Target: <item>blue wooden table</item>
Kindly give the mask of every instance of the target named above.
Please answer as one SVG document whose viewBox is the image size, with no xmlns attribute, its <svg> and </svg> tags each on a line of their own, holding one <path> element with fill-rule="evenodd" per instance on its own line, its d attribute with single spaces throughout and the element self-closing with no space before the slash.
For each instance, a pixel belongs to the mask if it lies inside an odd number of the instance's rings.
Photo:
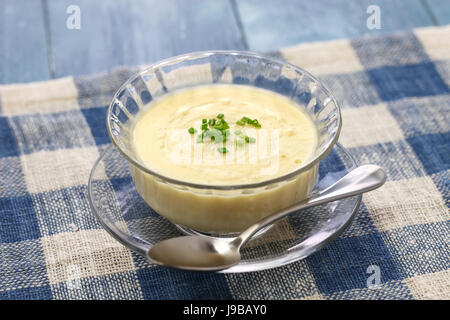
<svg viewBox="0 0 450 320">
<path fill-rule="evenodd" d="M 11 83 L 37 81 L 71 75 L 81 75 L 107 71 L 121 65 L 141 65 L 186 52 L 211 49 L 232 49 L 262 51 L 271 51 L 283 46 L 287 46 L 309 41 L 316 41 L 406 30 L 416 27 L 446 24 L 450 22 L 450 1 L 442 0 L 246 0 L 95 0 L 1 0 L 0 5 L 0 83 Z M 381 29 L 369 29 L 366 22 L 369 16 L 367 9 L 371 4 L 380 7 Z M 73 20 L 71 5 L 79 7 L 80 28 L 71 29 Z"/>
</svg>

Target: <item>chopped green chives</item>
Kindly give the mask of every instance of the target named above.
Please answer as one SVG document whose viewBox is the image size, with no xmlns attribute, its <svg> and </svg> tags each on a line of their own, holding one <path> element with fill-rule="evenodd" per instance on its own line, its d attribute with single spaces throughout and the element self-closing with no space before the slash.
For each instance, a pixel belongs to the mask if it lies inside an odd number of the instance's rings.
<svg viewBox="0 0 450 320">
<path fill-rule="evenodd" d="M 256 142 L 256 138 L 245 136 L 245 141 L 248 143 L 252 143 Z"/>
<path fill-rule="evenodd" d="M 220 122 L 216 122 L 216 123 L 213 127 L 213 128 L 218 130 L 223 131 L 230 128 L 228 124 L 229 123 Z"/>
<path fill-rule="evenodd" d="M 255 126 L 257 128 L 261 128 L 261 126 L 258 120 L 257 119 L 253 119 L 253 120 L 248 117 L 245 116 L 236 122 L 237 125 L 244 126 L 247 122 L 247 124 Z"/>
<path fill-rule="evenodd" d="M 229 124 L 225 121 L 225 117 L 223 113 L 219 113 L 216 118 L 206 119 L 202 119 L 201 130 L 203 131 L 197 136 L 196 143 L 202 143 L 208 141 L 214 142 L 216 144 L 220 143 L 224 143 L 228 140 L 231 133 Z M 236 135 L 235 142 L 237 146 L 241 147 L 247 143 L 256 143 L 256 138 L 251 137 L 247 136 L 240 130 L 235 130 L 234 133 Z M 244 116 L 235 123 L 240 126 L 245 126 L 245 124 L 251 125 L 257 128 L 262 128 L 258 120 Z M 221 153 L 226 153 L 229 151 L 224 147 L 220 147 L 216 149 Z M 188 128 L 188 133 L 193 134 L 197 132 L 197 129 L 193 128 Z M 204 139 L 210 137 L 206 140 Z"/>
<path fill-rule="evenodd" d="M 256 127 L 260 128 L 261 126 L 258 121 L 259 120 L 255 119 L 251 121 L 251 124 L 255 126 Z"/>
</svg>

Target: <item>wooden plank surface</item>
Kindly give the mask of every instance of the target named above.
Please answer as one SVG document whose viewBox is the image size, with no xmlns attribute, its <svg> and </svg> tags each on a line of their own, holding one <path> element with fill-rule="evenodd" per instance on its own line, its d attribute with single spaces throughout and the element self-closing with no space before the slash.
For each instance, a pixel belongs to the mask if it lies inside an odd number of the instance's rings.
<svg viewBox="0 0 450 320">
<path fill-rule="evenodd" d="M 189 1 L 179 0 L 115 0 L 84 0 L 78 1 L 66 0 L 48 2 L 52 48 L 56 77 L 68 75 L 78 75 L 106 71 L 120 65 L 141 65 L 179 54 L 194 51 L 213 49 L 244 49 L 243 41 L 228 0 L 193 0 Z M 81 19 L 81 28 L 71 30 L 66 27 L 66 21 L 69 16 L 66 12 L 67 7 L 74 3 L 80 7 Z"/>
<path fill-rule="evenodd" d="M 284 0 L 281 5 L 279 1 L 265 0 L 237 0 L 237 5 L 250 49 L 261 51 L 272 50 L 284 46 L 294 45 L 299 43 L 361 36 L 367 34 L 383 34 L 401 30 L 408 30 L 416 27 L 434 25 L 432 18 L 424 7 L 422 0 L 330 0 L 312 1 Z M 366 9 L 371 5 L 379 5 L 381 16 L 381 29 L 368 30 L 366 21 L 369 16 Z"/>
<path fill-rule="evenodd" d="M 430 11 L 430 14 L 435 17 L 436 23 L 436 24 L 441 25 L 450 24 L 450 1 L 448 0 L 424 0 Z"/>
<path fill-rule="evenodd" d="M 50 77 L 47 55 L 47 51 L 45 30 L 42 6 L 40 1 L 18 0 L 0 0 L 0 84 L 9 83 L 26 82 L 49 79 Z"/>
<path fill-rule="evenodd" d="M 450 24 L 450 0 L 285 0 L 281 2 L 269 0 L 103 0 L 0 0 L 0 83 L 29 82 L 70 75 L 78 75 L 106 71 L 121 65 L 141 65 L 186 52 L 213 49 L 233 49 L 263 51 L 273 51 L 282 46 L 294 45 L 306 41 L 317 41 L 407 30 L 415 27 Z M 366 25 L 367 17 L 366 8 L 373 3 L 381 7 L 381 30 L 369 30 Z M 70 30 L 65 26 L 69 14 L 65 12 L 71 4 L 79 5 L 81 12 L 81 30 Z"/>
</svg>

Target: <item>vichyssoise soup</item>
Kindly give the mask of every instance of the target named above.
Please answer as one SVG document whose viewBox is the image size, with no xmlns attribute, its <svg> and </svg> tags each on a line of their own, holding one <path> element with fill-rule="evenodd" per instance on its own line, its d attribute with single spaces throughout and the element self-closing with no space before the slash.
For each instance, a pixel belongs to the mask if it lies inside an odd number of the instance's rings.
<svg viewBox="0 0 450 320">
<path fill-rule="evenodd" d="M 209 85 L 180 90 L 151 102 L 147 108 L 138 115 L 132 127 L 132 144 L 137 159 L 151 170 L 167 177 L 187 182 L 217 186 L 234 186 L 262 182 L 286 175 L 299 168 L 312 157 L 317 147 L 318 135 L 316 126 L 303 107 L 283 96 L 263 89 L 242 85 Z M 267 215 L 304 199 L 314 186 L 318 165 L 288 180 L 256 188 L 221 190 L 191 188 L 165 182 L 132 166 L 132 174 L 137 190 L 153 209 L 173 222 L 199 231 L 219 233 L 239 232 Z"/>
</svg>

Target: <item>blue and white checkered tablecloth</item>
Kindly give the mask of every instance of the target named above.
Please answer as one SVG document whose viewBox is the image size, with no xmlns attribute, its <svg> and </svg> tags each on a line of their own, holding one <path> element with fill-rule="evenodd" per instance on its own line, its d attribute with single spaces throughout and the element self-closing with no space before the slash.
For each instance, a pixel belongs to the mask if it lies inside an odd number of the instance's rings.
<svg viewBox="0 0 450 320">
<path fill-rule="evenodd" d="M 281 49 L 276 55 L 308 70 L 323 80 L 335 94 L 343 107 L 343 129 L 340 141 L 360 163 L 375 163 L 386 169 L 389 180 L 383 187 L 363 196 L 363 204 L 351 226 L 334 242 L 306 259 L 275 269 L 247 274 L 217 274 L 182 272 L 152 265 L 111 238 L 96 221 L 87 201 L 87 180 L 94 162 L 110 142 L 105 129 L 105 112 L 114 92 L 136 69 L 123 68 L 110 73 L 91 77 L 65 78 L 43 82 L 0 86 L 0 299 L 267 299 L 450 299 L 450 230 L 449 217 L 450 116 L 450 27 L 416 29 L 412 32 L 385 36 L 307 44 Z M 366 286 L 374 266 L 380 269 L 381 283 L 375 287 Z"/>
</svg>

